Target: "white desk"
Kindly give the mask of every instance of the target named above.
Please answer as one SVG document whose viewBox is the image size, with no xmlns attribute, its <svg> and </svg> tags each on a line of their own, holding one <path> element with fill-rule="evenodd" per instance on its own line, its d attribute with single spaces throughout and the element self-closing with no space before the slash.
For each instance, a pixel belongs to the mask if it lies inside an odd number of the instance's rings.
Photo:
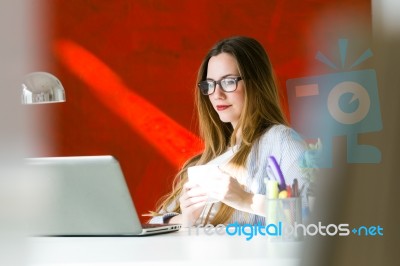
<svg viewBox="0 0 400 266">
<path fill-rule="evenodd" d="M 133 265 L 192 265 L 193 263 L 205 265 L 249 265 L 253 266 L 260 265 L 274 265 L 291 266 L 300 264 L 302 242 L 268 242 L 264 237 L 255 237 L 247 242 L 243 236 L 213 235 L 207 235 L 201 230 L 198 236 L 193 229 L 190 236 L 188 229 L 183 229 L 179 232 L 155 236 L 141 237 L 108 237 L 32 238 L 28 242 L 28 265 Z"/>
</svg>

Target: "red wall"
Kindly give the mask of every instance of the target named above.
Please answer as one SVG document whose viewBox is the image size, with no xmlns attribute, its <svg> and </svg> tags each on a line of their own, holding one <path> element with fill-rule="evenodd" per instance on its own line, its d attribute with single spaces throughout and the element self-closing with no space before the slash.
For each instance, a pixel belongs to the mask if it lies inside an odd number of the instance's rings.
<svg viewBox="0 0 400 266">
<path fill-rule="evenodd" d="M 153 209 L 158 198 L 170 189 L 172 179 L 182 161 L 201 147 L 196 137 L 196 122 L 193 115 L 193 92 L 196 73 L 203 56 L 218 39 L 233 35 L 245 35 L 257 38 L 267 50 L 278 74 L 281 92 L 285 97 L 285 83 L 287 79 L 332 71 L 313 58 L 319 49 L 332 58 L 337 58 L 337 38 L 344 38 L 366 42 L 370 39 L 370 2 L 365 0 L 304 0 L 300 1 L 286 0 L 219 1 L 203 0 L 198 1 L 96 0 L 53 1 L 53 12 L 51 47 L 51 61 L 47 70 L 56 74 L 66 89 L 67 103 L 45 107 L 54 114 L 54 128 L 43 135 L 54 140 L 54 149 L 40 155 L 61 156 L 113 154 L 120 161 L 137 208 L 140 214 Z"/>
</svg>

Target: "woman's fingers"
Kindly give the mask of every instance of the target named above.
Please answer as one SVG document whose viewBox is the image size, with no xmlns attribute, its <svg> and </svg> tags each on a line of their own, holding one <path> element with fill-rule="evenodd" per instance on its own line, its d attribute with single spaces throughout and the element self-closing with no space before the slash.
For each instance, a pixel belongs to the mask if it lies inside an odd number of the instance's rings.
<svg viewBox="0 0 400 266">
<path fill-rule="evenodd" d="M 199 185 L 197 184 L 189 181 L 187 182 L 183 185 L 184 190 L 189 190 Z"/>
<path fill-rule="evenodd" d="M 186 183 L 183 189 L 183 193 L 179 200 L 180 202 L 181 208 L 185 209 L 190 207 L 194 204 L 207 200 L 207 194 L 204 190 L 204 189 L 199 186 L 194 184 Z"/>
<path fill-rule="evenodd" d="M 195 212 L 195 211 L 200 209 L 204 207 L 206 203 L 207 199 L 206 197 L 206 200 L 203 200 L 199 202 L 195 203 L 191 205 L 187 208 L 190 212 Z"/>
<path fill-rule="evenodd" d="M 207 192 L 201 187 L 198 185 L 194 184 L 190 184 L 186 183 L 183 188 L 183 190 L 182 197 L 187 198 L 197 196 L 206 195 Z"/>
<path fill-rule="evenodd" d="M 217 199 L 229 205 L 231 204 L 235 204 L 236 202 L 241 200 L 241 197 L 244 191 L 242 187 L 239 183 L 235 178 L 230 177 L 228 178 L 224 178 L 215 183 L 215 187 L 214 185 L 208 192 L 209 197 Z"/>
<path fill-rule="evenodd" d="M 204 190 L 198 186 L 191 186 L 187 185 L 189 186 L 184 187 L 183 192 L 179 200 L 182 213 L 183 221 L 183 225 L 188 227 L 192 225 L 198 218 L 207 201 L 208 197 Z"/>
<path fill-rule="evenodd" d="M 185 194 L 189 197 L 203 196 L 208 194 L 207 193 L 202 187 L 197 186 L 187 191 L 186 192 Z"/>
<path fill-rule="evenodd" d="M 205 203 L 207 201 L 208 197 L 207 195 L 203 195 L 201 196 L 191 197 L 184 199 L 183 198 L 180 202 L 181 208 L 187 209 L 187 208 L 191 207 L 196 204 L 199 203 L 203 202 Z"/>
</svg>

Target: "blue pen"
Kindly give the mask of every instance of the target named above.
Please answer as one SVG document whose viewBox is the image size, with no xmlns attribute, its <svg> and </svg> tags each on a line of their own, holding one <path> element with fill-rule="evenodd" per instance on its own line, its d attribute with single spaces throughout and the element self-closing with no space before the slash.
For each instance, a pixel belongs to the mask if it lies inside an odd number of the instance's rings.
<svg viewBox="0 0 400 266">
<path fill-rule="evenodd" d="M 280 167 L 277 161 L 274 156 L 268 156 L 267 161 L 268 159 L 267 169 L 268 177 L 271 176 L 279 183 L 279 191 L 285 190 L 286 188 L 286 183 Z"/>
</svg>

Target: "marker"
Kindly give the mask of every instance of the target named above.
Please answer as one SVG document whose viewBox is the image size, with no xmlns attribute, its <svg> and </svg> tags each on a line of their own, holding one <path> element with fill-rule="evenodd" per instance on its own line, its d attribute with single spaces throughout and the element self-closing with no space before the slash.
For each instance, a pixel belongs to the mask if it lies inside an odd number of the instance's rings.
<svg viewBox="0 0 400 266">
<path fill-rule="evenodd" d="M 283 174 L 279 165 L 275 157 L 273 156 L 268 156 L 267 159 L 268 160 L 267 169 L 268 177 L 272 176 L 274 180 L 278 181 L 279 183 L 279 190 L 281 191 L 286 189 L 286 183 Z"/>
<path fill-rule="evenodd" d="M 299 194 L 298 181 L 296 177 L 293 182 L 292 189 L 293 197 L 299 197 Z"/>
<path fill-rule="evenodd" d="M 290 187 L 288 184 L 287 188 L 286 192 L 287 190 L 287 197 L 289 198 L 293 197 L 291 185 Z"/>
<path fill-rule="evenodd" d="M 270 199 L 277 199 L 278 197 L 279 190 L 278 187 L 278 182 L 276 181 L 271 180 L 267 180 L 266 184 L 267 194 L 267 198 Z"/>
<path fill-rule="evenodd" d="M 283 190 L 279 192 L 278 197 L 279 199 L 283 199 L 288 198 L 288 194 L 287 190 Z"/>
</svg>

